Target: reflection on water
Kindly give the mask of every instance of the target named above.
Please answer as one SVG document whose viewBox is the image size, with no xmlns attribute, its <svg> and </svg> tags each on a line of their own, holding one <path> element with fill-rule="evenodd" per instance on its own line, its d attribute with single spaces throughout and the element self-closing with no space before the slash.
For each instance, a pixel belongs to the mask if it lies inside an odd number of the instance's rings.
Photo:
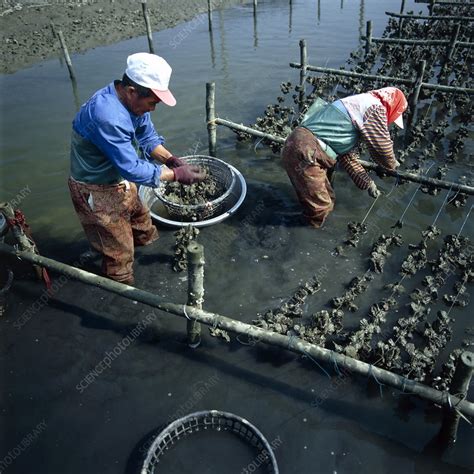
<svg viewBox="0 0 474 474">
<path fill-rule="evenodd" d="M 359 38 L 360 38 L 364 35 L 365 15 L 365 0 L 360 0 L 359 17 Z"/>
</svg>

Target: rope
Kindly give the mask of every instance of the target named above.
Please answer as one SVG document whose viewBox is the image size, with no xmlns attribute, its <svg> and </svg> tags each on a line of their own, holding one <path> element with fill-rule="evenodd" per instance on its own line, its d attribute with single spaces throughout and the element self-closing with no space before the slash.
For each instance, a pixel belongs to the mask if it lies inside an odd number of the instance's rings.
<svg viewBox="0 0 474 474">
<path fill-rule="evenodd" d="M 342 373 L 339 368 L 336 360 L 335 355 L 333 351 L 331 351 L 331 360 L 333 363 L 336 373 L 339 377 L 342 377 Z"/>
<path fill-rule="evenodd" d="M 463 222 L 463 223 L 457 235 L 458 238 L 463 229 L 472 210 L 473 206 L 472 204 L 471 207 L 468 212 L 466 217 Z"/>
<path fill-rule="evenodd" d="M 463 287 L 467 280 L 468 279 L 464 278 L 462 280 L 462 284 L 451 305 L 447 313 L 447 316 L 450 316 L 449 315 L 452 310 L 454 306 L 457 301 L 458 297 L 463 290 Z"/>
<path fill-rule="evenodd" d="M 369 368 L 368 375 L 369 379 L 371 375 L 372 375 L 374 379 L 377 383 L 379 385 L 380 397 L 383 398 L 383 391 L 382 386 L 383 388 L 384 384 L 378 381 L 378 380 L 373 372 L 373 365 L 371 364 Z"/>
<path fill-rule="evenodd" d="M 416 189 L 409 202 L 402 214 L 400 218 L 396 221 L 401 223 L 407 211 L 414 199 L 417 193 L 422 186 L 422 184 L 420 184 Z M 431 162 L 431 164 L 428 168 L 424 174 L 426 175 L 431 168 L 434 164 L 434 162 Z"/>
<path fill-rule="evenodd" d="M 244 345 L 248 346 L 252 346 L 255 344 L 252 342 L 244 342 L 240 340 L 240 336 L 241 336 L 240 334 L 236 336 L 237 341 L 241 344 Z M 248 338 L 248 333 L 247 336 Z"/>
<path fill-rule="evenodd" d="M 287 348 L 290 349 L 292 348 L 292 343 L 295 338 L 296 340 L 296 336 L 294 334 L 290 334 L 288 338 L 288 343 Z"/>
<path fill-rule="evenodd" d="M 390 191 L 386 196 L 387 197 L 389 197 L 395 188 L 399 185 L 400 179 L 399 175 L 397 172 L 396 179 L 396 180 Z"/>
<path fill-rule="evenodd" d="M 364 218 L 361 223 L 362 224 L 364 223 L 371 211 L 375 205 L 380 196 L 380 194 L 379 194 L 374 201 L 370 207 Z"/>
<path fill-rule="evenodd" d="M 257 152 L 257 148 L 259 144 L 263 141 L 264 137 L 261 137 L 256 143 L 254 147 L 254 151 L 255 153 Z"/>
<path fill-rule="evenodd" d="M 405 377 L 403 377 L 402 391 L 403 392 L 399 394 L 402 395 L 416 395 L 412 392 L 405 392 L 406 382 L 410 383 L 411 382 L 415 383 L 414 382 L 409 379 Z"/>
<path fill-rule="evenodd" d="M 330 374 L 309 354 L 306 352 L 304 348 L 303 349 L 304 354 L 305 352 L 305 356 L 310 358 L 320 369 L 329 379 L 331 378 Z"/>
<path fill-rule="evenodd" d="M 451 409 L 453 408 L 449 392 L 446 392 L 447 397 L 447 401 L 450 408 Z"/>
<path fill-rule="evenodd" d="M 449 189 L 437 214 L 432 224 L 432 226 L 434 226 L 441 213 L 441 212 L 443 209 L 450 194 L 452 189 L 452 184 L 450 188 L 451 189 Z"/>
</svg>

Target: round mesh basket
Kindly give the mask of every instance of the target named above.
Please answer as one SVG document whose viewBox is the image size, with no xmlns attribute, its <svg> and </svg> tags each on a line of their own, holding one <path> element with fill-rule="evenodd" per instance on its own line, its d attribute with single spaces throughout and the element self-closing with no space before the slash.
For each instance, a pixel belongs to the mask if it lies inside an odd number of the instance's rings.
<svg viewBox="0 0 474 474">
<path fill-rule="evenodd" d="M 170 183 L 163 181 L 160 183 L 159 187 L 154 190 L 156 197 L 161 201 L 171 217 L 183 220 L 187 220 L 198 221 L 210 218 L 220 213 L 226 208 L 227 202 L 230 199 L 232 190 L 236 182 L 236 177 L 234 172 L 228 164 L 221 160 L 214 157 L 201 155 L 182 156 L 182 158 L 187 164 L 199 166 L 207 169 L 208 173 L 206 180 L 216 186 L 218 196 L 210 201 L 204 203 L 189 205 L 175 202 L 167 196 L 168 187 Z"/>
<path fill-rule="evenodd" d="M 198 436 L 198 432 L 203 432 L 207 430 L 214 430 L 220 432 L 229 432 L 238 437 L 253 448 L 257 454 L 254 459 L 258 459 L 258 473 L 279 474 L 278 466 L 271 445 L 257 428 L 245 419 L 232 413 L 214 410 L 210 410 L 192 413 L 173 422 L 155 438 L 149 449 L 140 474 L 160 474 L 160 460 L 180 439 L 189 435 Z M 257 462 L 250 463 L 255 466 Z"/>
</svg>

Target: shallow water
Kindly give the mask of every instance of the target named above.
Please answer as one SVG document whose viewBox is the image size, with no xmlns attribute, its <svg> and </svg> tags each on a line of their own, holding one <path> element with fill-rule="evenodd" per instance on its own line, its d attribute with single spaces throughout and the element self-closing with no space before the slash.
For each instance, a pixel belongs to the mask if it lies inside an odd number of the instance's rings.
<svg viewBox="0 0 474 474">
<path fill-rule="evenodd" d="M 441 460 L 428 447 L 439 426 L 440 412 L 383 387 L 382 398 L 376 383 L 354 378 L 337 383 L 309 361 L 265 347 L 250 348 L 235 341 L 229 346 L 206 335 L 201 349 L 189 352 L 180 342 L 185 322 L 156 312 L 160 333 L 158 343 L 143 335 L 82 393 L 76 386 L 118 343 L 150 309 L 69 281 L 48 306 L 37 313 L 19 331 L 12 324 L 35 300 L 43 290 L 17 278 L 11 298 L 11 316 L 5 321 L 0 355 L 5 389 L 0 395 L 2 404 L 1 452 L 12 450 L 43 418 L 48 426 L 24 455 L 17 457 L 6 472 L 78 472 L 117 473 L 132 468 L 130 455 L 144 436 L 164 423 L 184 405 L 190 411 L 213 408 L 234 412 L 252 421 L 270 441 L 280 435 L 283 444 L 276 451 L 281 473 L 326 472 L 456 472 L 473 468 L 471 429 L 463 422 L 458 443 Z M 289 61 L 299 61 L 298 39 L 306 37 L 311 64 L 341 67 L 358 44 L 368 18 L 374 22 L 374 36 L 380 36 L 387 22 L 384 10 L 398 11 L 399 3 L 392 1 L 300 1 L 260 1 L 255 22 L 251 4 L 213 13 L 213 34 L 209 34 L 206 14 L 176 28 L 153 34 L 157 51 L 170 61 L 174 69 L 171 85 L 179 104 L 173 109 L 159 106 L 153 115 L 156 127 L 167 139 L 167 145 L 175 154 L 206 153 L 205 81 L 215 81 L 218 116 L 249 124 L 279 95 L 279 82 L 298 80 L 298 71 L 288 68 Z M 218 129 L 218 155 L 236 167 L 246 176 L 249 194 L 239 213 L 220 225 L 203 229 L 198 240 L 204 244 L 206 256 L 206 309 L 248 322 L 292 293 L 298 284 L 318 272 L 323 288 L 309 300 L 305 311 L 313 312 L 326 305 L 332 296 L 341 294 L 348 282 L 367 268 L 367 256 L 374 237 L 388 229 L 399 218 L 415 190 L 414 183 L 394 190 L 390 200 L 380 201 L 369 215 L 369 232 L 357 249 L 349 249 L 346 257 L 334 258 L 331 251 L 344 240 L 348 220 L 363 220 L 372 202 L 340 173 L 336 177 L 337 206 L 324 229 L 317 232 L 301 224 L 295 195 L 276 155 L 262 145 L 237 143 L 231 131 Z M 76 104 L 65 66 L 55 59 L 1 78 L 2 100 L 0 164 L 2 200 L 12 200 L 28 187 L 21 204 L 44 255 L 73 263 L 88 246 L 71 205 L 67 189 L 69 135 Z M 376 278 L 370 291 L 360 299 L 360 313 L 346 313 L 345 323 L 354 328 L 371 303 L 387 296 L 382 285 L 394 281 L 408 244 L 420 241 L 420 231 L 433 222 L 447 191 L 434 197 L 419 193 L 405 216 L 402 232 L 405 246 L 395 249 L 384 274 Z M 186 295 L 185 275 L 171 272 L 173 231 L 162 228 L 159 243 L 136 252 L 137 286 L 154 292 L 170 301 L 184 302 Z M 145 36 L 72 56 L 77 76 L 78 102 L 83 102 L 97 89 L 122 74 L 126 55 L 148 47 Z M 468 210 L 449 208 L 440 214 L 437 224 L 445 234 L 458 232 Z M 470 308 L 454 308 L 452 314 L 457 320 L 455 341 L 442 353 L 442 358 L 463 339 Z M 219 383 L 197 400 L 194 387 L 217 374 Z M 384 180 L 379 187 L 390 193 L 394 181 Z M 441 243 L 440 238 L 429 246 L 433 259 Z M 406 9 L 427 10 L 422 5 L 407 1 Z M 418 277 L 407 282 L 408 292 L 420 283 Z M 462 234 L 473 236 L 469 220 Z M 469 162 L 465 153 L 457 170 Z M 320 397 L 324 402 L 315 409 L 313 402 Z M 397 312 L 386 324 L 390 328 Z"/>
</svg>

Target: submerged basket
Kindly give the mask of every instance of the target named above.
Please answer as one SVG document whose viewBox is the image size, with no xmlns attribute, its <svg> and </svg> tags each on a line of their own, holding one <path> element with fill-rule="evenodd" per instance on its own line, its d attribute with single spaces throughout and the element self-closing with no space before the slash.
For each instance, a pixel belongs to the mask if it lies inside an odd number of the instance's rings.
<svg viewBox="0 0 474 474">
<path fill-rule="evenodd" d="M 160 183 L 159 187 L 154 190 L 156 196 L 162 203 L 171 217 L 183 220 L 202 220 L 210 218 L 220 213 L 225 209 L 233 188 L 236 182 L 236 177 L 234 172 L 228 164 L 221 160 L 213 157 L 201 155 L 182 156 L 182 158 L 187 164 L 205 167 L 209 170 L 209 178 L 214 181 L 218 188 L 222 189 L 222 194 L 217 198 L 202 204 L 190 205 L 179 204 L 168 199 L 165 195 L 167 182 L 163 181 Z"/>
<path fill-rule="evenodd" d="M 264 471 L 269 474 L 278 474 L 279 472 L 276 459 L 270 444 L 259 430 L 255 426 L 245 419 L 232 413 L 214 410 L 210 410 L 192 413 L 173 422 L 155 438 L 149 449 L 140 474 L 154 474 L 160 472 L 159 468 L 160 458 L 181 438 L 205 430 L 227 431 L 233 433 L 251 446 L 259 452 L 257 459 L 259 459 L 260 468 L 259 472 Z"/>
</svg>

